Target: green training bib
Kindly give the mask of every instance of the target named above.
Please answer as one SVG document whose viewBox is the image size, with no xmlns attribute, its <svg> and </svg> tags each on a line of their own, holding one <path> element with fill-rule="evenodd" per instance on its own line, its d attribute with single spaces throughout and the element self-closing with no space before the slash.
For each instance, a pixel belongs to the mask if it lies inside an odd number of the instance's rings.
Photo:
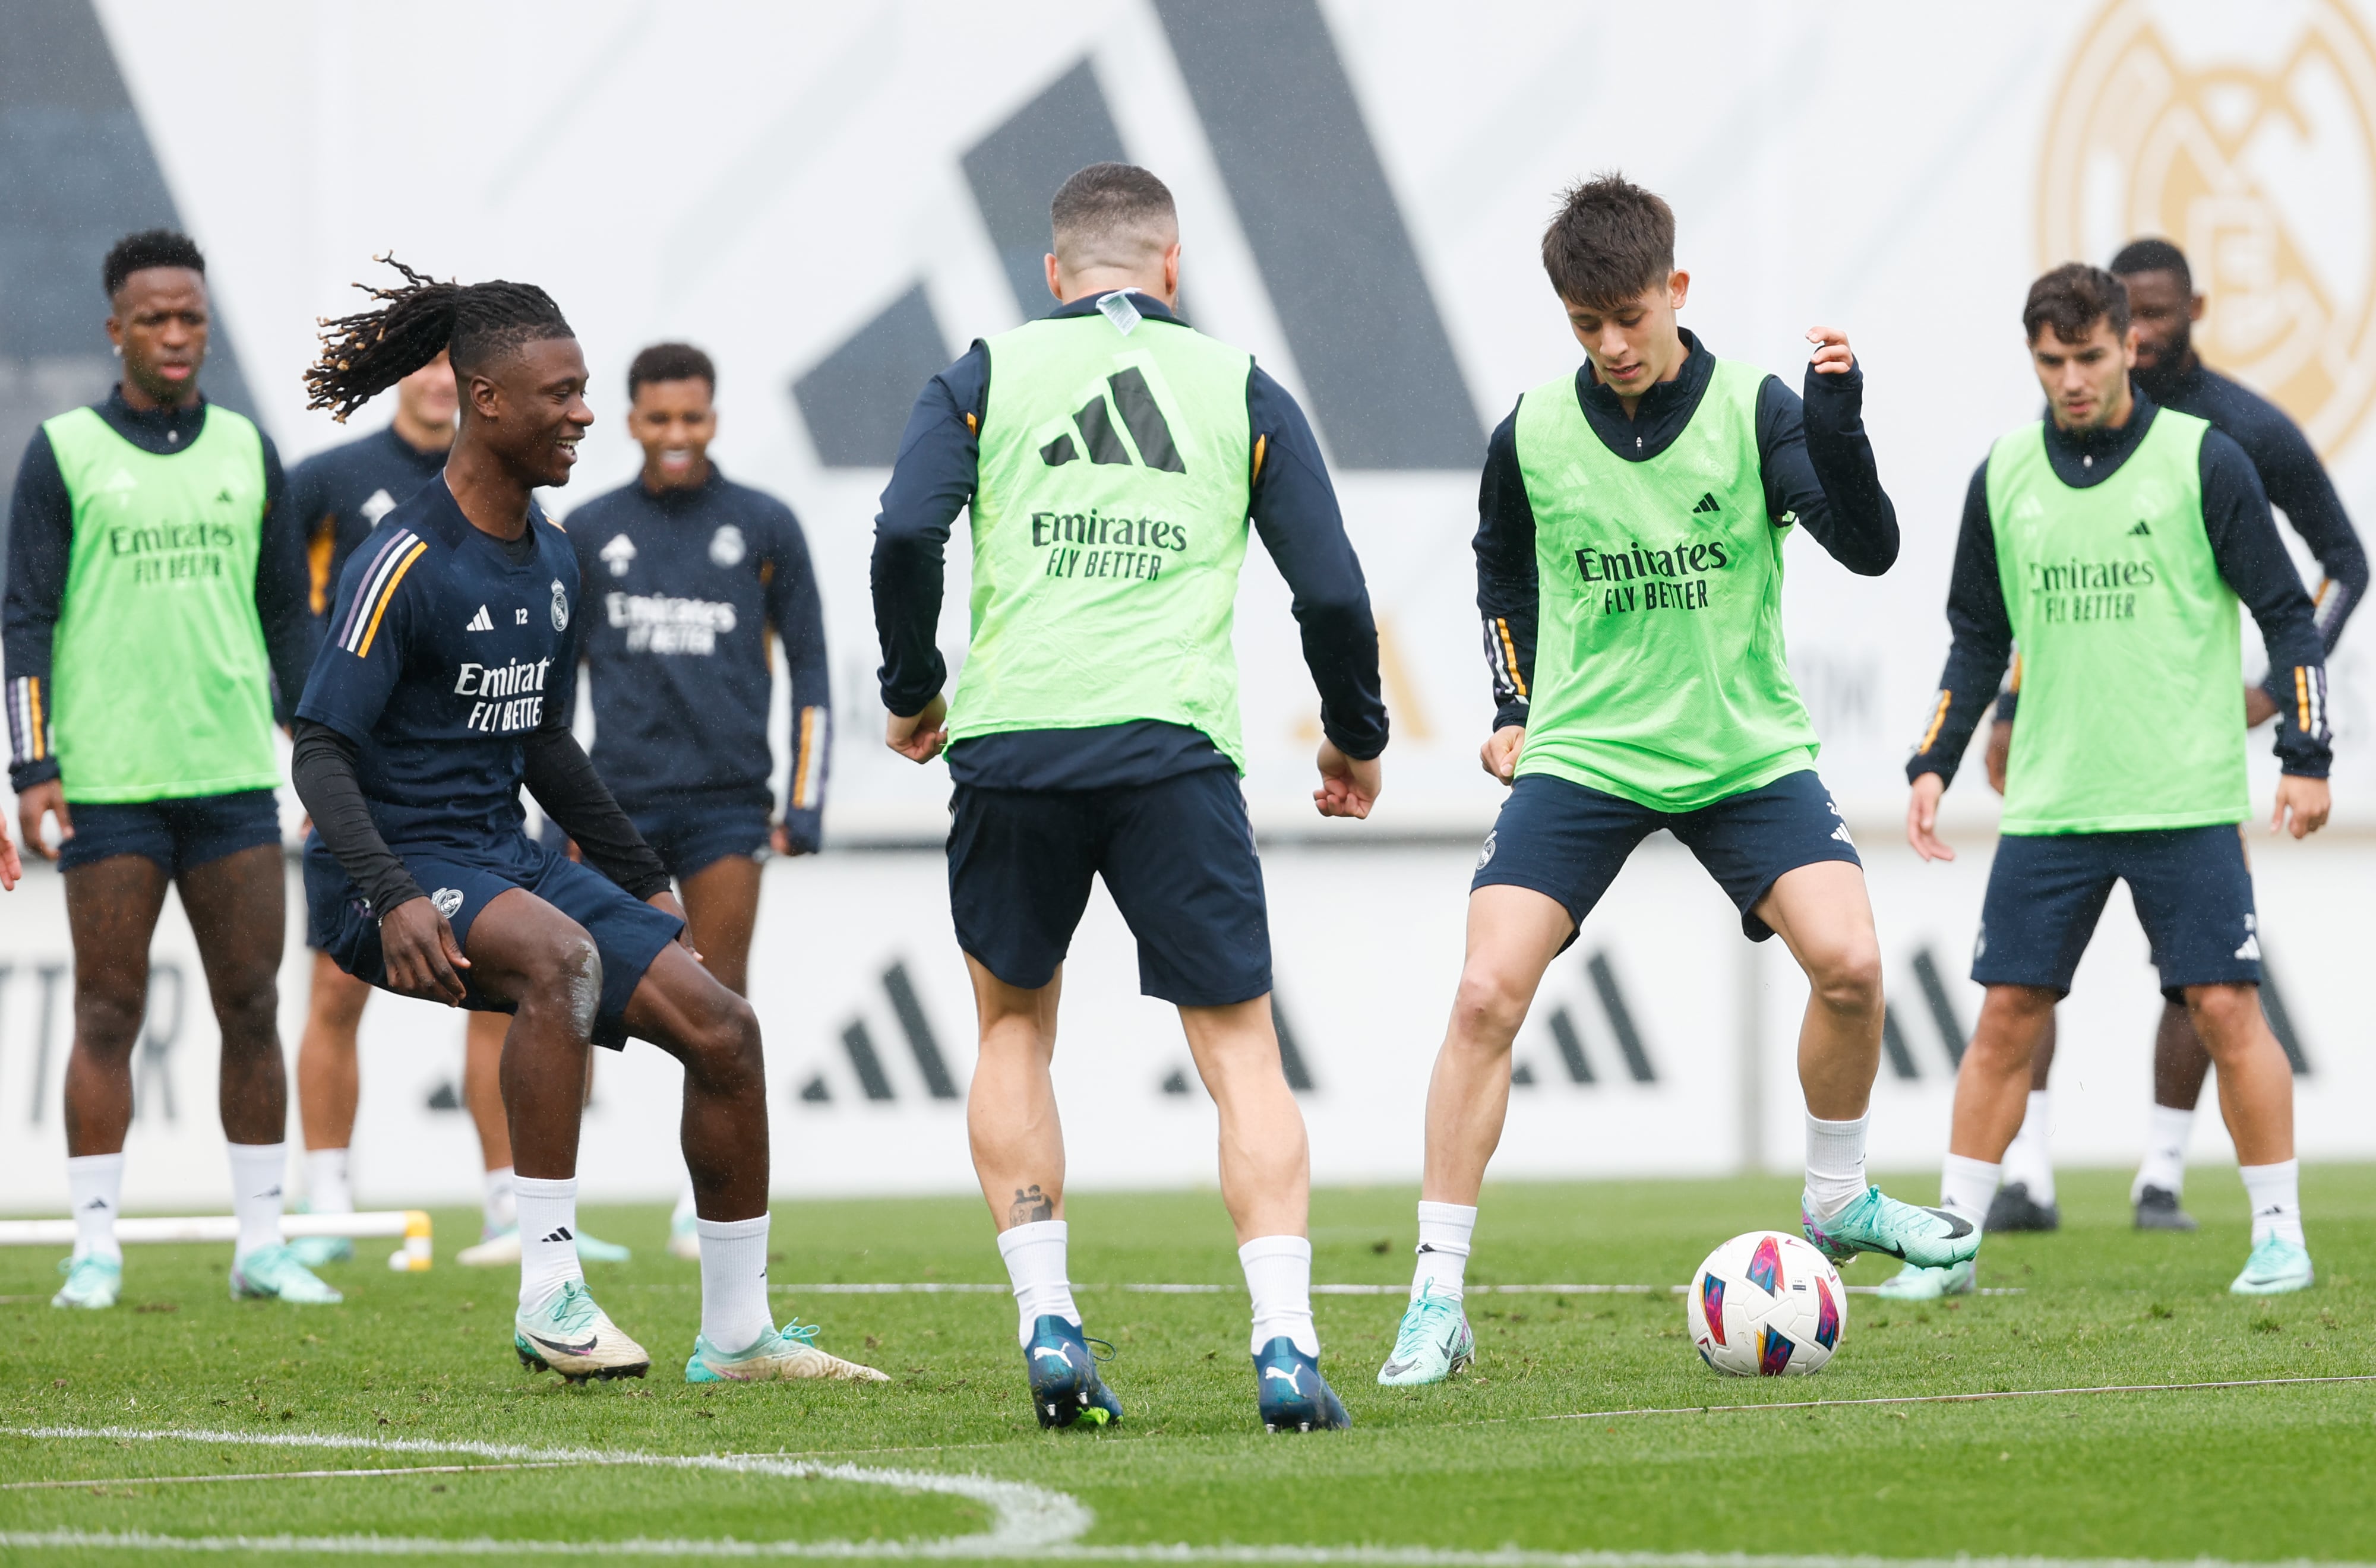
<svg viewBox="0 0 2376 1568">
<path fill-rule="evenodd" d="M 88 407 L 56 416 L 43 424 L 72 504 L 72 542 L 66 587 L 52 645 L 51 717 L 64 793 L 70 802 L 130 802 L 274 788 L 279 779 L 273 745 L 269 668 L 255 596 L 267 495 L 260 434 L 248 419 L 209 405 L 199 435 L 181 453 L 152 455 L 127 442 Z"/>
<path fill-rule="evenodd" d="M 1252 358 L 1177 324 L 1143 318 L 1126 334 L 1104 314 L 1037 321 L 986 340 L 991 371 L 972 514 L 971 641 L 949 708 L 951 741 L 1015 731 L 1080 729 L 1141 720 L 1163 720 L 1199 730 L 1243 772 L 1232 627 L 1235 592 L 1246 545 L 1253 455 L 1246 399 Z"/>
<path fill-rule="evenodd" d="M 1819 742 L 1787 665 L 1779 604 L 1787 529 L 1767 516 L 1756 437 L 1756 403 L 1764 372 L 1721 359 L 1686 429 L 1657 457 L 1634 463 L 1610 453 L 1585 419 L 1572 374 L 1526 393 L 1516 412 L 1515 450 L 1536 525 L 1539 618 L 1529 718 L 1518 774 L 1550 774 L 1668 813 L 1689 811 L 1812 766 Z"/>
<path fill-rule="evenodd" d="M 2020 714 L 2014 729 L 2002 832 L 2021 835 L 2150 830 L 2240 822 L 2249 813 L 2238 599 L 2219 575 L 2204 524 L 2199 470 L 2204 420 L 2161 409 L 2136 450 L 2104 481 L 2076 490 L 2055 477 L 2046 451 L 2043 423 L 2031 424 L 1997 441 L 1989 458 L 1986 484 L 2002 591 L 2023 661 Z"/>
</svg>

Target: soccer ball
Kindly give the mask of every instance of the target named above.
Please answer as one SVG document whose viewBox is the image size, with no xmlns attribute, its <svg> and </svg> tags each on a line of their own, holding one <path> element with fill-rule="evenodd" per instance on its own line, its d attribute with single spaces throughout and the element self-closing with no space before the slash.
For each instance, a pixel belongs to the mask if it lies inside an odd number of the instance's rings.
<svg viewBox="0 0 2376 1568">
<path fill-rule="evenodd" d="M 1846 1329 L 1846 1294 L 1833 1265 L 1815 1248 L 1799 1236 L 1761 1230 L 1736 1237 L 1716 1249 L 1700 1267 L 1688 1291 L 1687 1323 L 1692 1340 L 1709 1367 L 1731 1376 L 1776 1376 L 1813 1373 L 1827 1364 Z"/>
</svg>

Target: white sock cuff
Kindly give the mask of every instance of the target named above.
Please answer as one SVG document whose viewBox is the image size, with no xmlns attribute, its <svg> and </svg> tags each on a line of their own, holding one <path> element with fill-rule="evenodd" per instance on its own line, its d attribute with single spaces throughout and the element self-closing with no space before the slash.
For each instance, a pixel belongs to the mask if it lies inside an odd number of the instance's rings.
<svg viewBox="0 0 2376 1568">
<path fill-rule="evenodd" d="M 1042 1220 L 1016 1226 L 999 1233 L 997 1243 L 1003 1258 L 1011 1258 L 1016 1252 L 1024 1248 L 1051 1242 L 1062 1244 L 1068 1242 L 1068 1222 L 1061 1220 Z"/>
<path fill-rule="evenodd" d="M 517 1196 L 535 1201 L 558 1201 L 574 1200 L 577 1194 L 577 1179 L 574 1177 L 556 1179 L 535 1179 L 519 1176 L 515 1173 L 512 1179 L 513 1189 Z"/>
<path fill-rule="evenodd" d="M 65 1168 L 71 1173 L 79 1171 L 97 1174 L 122 1169 L 126 1156 L 122 1150 L 114 1153 L 77 1157 L 68 1155 L 65 1159 Z"/>
<path fill-rule="evenodd" d="M 2239 1175 L 2248 1185 L 2256 1182 L 2283 1181 L 2290 1182 L 2299 1180 L 2299 1158 L 2286 1161 L 2256 1166 L 2239 1166 Z"/>
<path fill-rule="evenodd" d="M 767 1235 L 770 1223 L 770 1215 L 764 1213 L 751 1218 L 731 1221 L 720 1221 L 696 1218 L 695 1224 L 698 1236 L 706 1240 L 731 1241 Z"/>
<path fill-rule="evenodd" d="M 1238 1255 L 1242 1265 L 1250 1265 L 1265 1259 L 1276 1257 L 1290 1257 L 1299 1259 L 1308 1265 L 1312 1257 L 1312 1247 L 1308 1238 L 1289 1235 L 1257 1237 L 1240 1247 Z"/>
<path fill-rule="evenodd" d="M 1429 1202 L 1422 1200 L 1417 1206 L 1420 1243 L 1432 1251 L 1465 1257 L 1470 1254 L 1474 1228 L 1479 1213 L 1477 1206 Z"/>
</svg>

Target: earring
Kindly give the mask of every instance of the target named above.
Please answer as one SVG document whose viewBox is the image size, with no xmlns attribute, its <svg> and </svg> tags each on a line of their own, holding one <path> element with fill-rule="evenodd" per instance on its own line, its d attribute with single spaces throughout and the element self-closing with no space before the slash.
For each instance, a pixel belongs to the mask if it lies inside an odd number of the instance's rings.
<svg viewBox="0 0 2376 1568">
<path fill-rule="evenodd" d="M 112 355 L 118 358 L 122 358 L 122 349 L 120 344 L 111 344 L 111 350 Z"/>
</svg>

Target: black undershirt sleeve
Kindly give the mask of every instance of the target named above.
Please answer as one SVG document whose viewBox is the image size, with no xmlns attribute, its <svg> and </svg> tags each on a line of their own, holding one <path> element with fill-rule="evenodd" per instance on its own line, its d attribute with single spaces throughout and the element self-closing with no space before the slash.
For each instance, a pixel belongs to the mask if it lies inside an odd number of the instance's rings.
<svg viewBox="0 0 2376 1568">
<path fill-rule="evenodd" d="M 1974 475 L 1967 489 L 1951 579 L 1947 612 L 1953 640 L 1941 684 L 1906 771 L 1909 782 L 1925 773 L 1936 773 L 1951 783 L 1979 719 L 1994 699 L 2013 650 L 2013 632 L 2000 578 L 1993 529 L 1987 501 L 1986 463 Z"/>
<path fill-rule="evenodd" d="M 944 589 L 944 555 L 955 518 L 971 501 L 978 481 L 980 422 L 986 410 L 990 368 L 987 349 L 978 342 L 960 360 L 929 382 L 911 410 L 878 513 L 871 568 L 872 592 L 883 662 L 878 674 L 882 698 L 888 712 L 909 718 L 922 711 L 945 683 L 945 664 L 935 641 Z"/>
<path fill-rule="evenodd" d="M 277 721 L 290 723 L 310 672 L 320 630 L 311 610 L 311 583 L 306 553 L 305 521 L 298 517 L 287 477 L 274 444 L 261 434 L 267 507 L 261 529 L 255 597 L 274 681 L 274 709 Z"/>
<path fill-rule="evenodd" d="M 5 609 L 0 611 L 0 637 L 11 695 L 8 709 L 12 743 L 11 788 L 21 792 L 59 777 L 59 766 L 50 748 L 47 721 L 53 658 L 53 636 L 62 610 L 72 549 L 72 505 L 46 432 L 37 429 L 29 443 L 17 473 L 9 516 Z"/>
<path fill-rule="evenodd" d="M 600 780 L 563 716 L 555 713 L 523 739 L 524 784 L 552 819 L 575 842 L 587 862 L 637 899 L 647 899 L 671 885 L 667 870 Z"/>
<path fill-rule="evenodd" d="M 1768 376 L 1760 387 L 1757 409 L 1758 445 L 1769 515 L 1778 518 L 1790 514 L 1840 564 L 1861 576 L 1881 576 L 1895 562 L 1901 540 L 1893 504 L 1881 484 L 1870 440 L 1860 420 L 1863 378 L 1860 364 L 1840 374 L 1820 374 L 1809 366 L 1802 397 L 1793 397 L 1778 377 Z"/>
<path fill-rule="evenodd" d="M 1515 446 L 1515 410 L 1491 434 L 1479 487 L 1478 529 L 1471 544 L 1477 560 L 1477 600 L 1491 682 L 1495 729 L 1527 724 L 1539 614 L 1539 570 L 1536 552 L 1536 525 Z"/>
<path fill-rule="evenodd" d="M 2204 433 L 2199 461 L 2204 526 L 2218 573 L 2252 616 L 2265 645 L 2271 668 L 2266 688 L 2278 706 L 2278 729 L 2275 749 L 2288 775 L 2326 778 L 2331 762 L 2323 645 L 2313 607 L 2274 523 L 2258 471 L 2235 441 L 2215 430 Z"/>
<path fill-rule="evenodd" d="M 381 919 L 405 902 L 426 896 L 387 845 L 371 818 L 359 777 L 356 743 L 327 725 L 302 719 L 295 721 L 291 782 L 320 838 L 361 892 L 374 917 Z"/>
<path fill-rule="evenodd" d="M 2263 481 L 2269 504 L 2281 510 L 2320 564 L 2327 581 L 2315 602 L 2315 617 L 2325 650 L 2331 654 L 2350 614 L 2369 590 L 2370 574 L 2367 554 L 2326 470 L 2299 427 L 2280 415 L 2256 433 L 2257 451 L 2248 450 Z M 2275 690 L 2277 671 L 2272 671 L 2271 695 L 2283 706 L 2291 696 Z"/>
</svg>

